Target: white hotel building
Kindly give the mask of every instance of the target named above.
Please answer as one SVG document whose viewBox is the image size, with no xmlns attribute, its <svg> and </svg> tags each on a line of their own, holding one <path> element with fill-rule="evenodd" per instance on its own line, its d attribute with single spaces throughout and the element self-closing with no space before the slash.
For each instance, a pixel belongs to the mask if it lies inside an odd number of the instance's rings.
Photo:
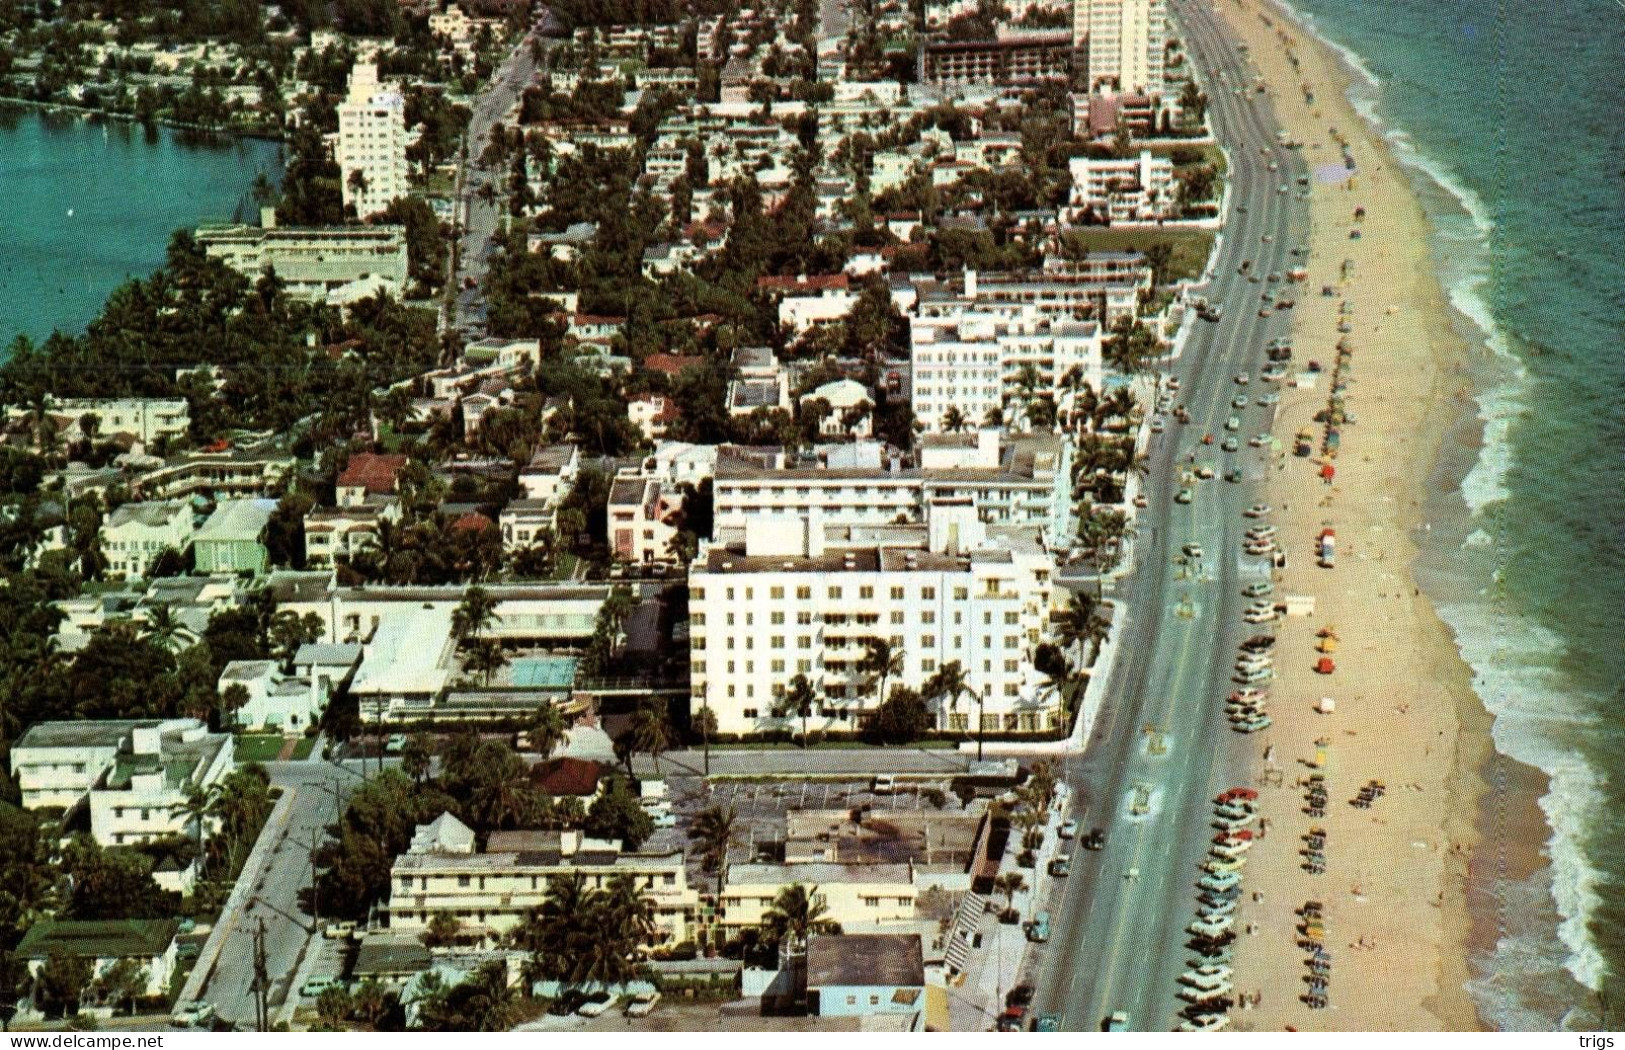
<svg viewBox="0 0 1625 1050">
<path fill-rule="evenodd" d="M 955 660 L 964 669 L 970 689 L 982 698 L 984 730 L 1034 732 L 1060 728 L 1065 718 L 1060 698 L 1032 667 L 1034 651 L 1048 634 L 1053 564 L 1032 530 L 1011 529 L 990 537 L 970 498 L 933 503 L 926 526 L 828 529 L 806 519 L 760 520 L 746 526 L 744 543 L 704 547 L 690 569 L 692 709 L 711 708 L 721 732 L 748 733 L 799 725 L 799 719 L 774 716 L 773 707 L 793 675 L 806 674 L 820 692 L 808 729 L 856 731 L 879 706 L 869 675 L 860 670 L 869 638 L 885 639 L 903 658 L 902 672 L 887 683 L 921 689 L 933 674 Z M 932 697 L 940 729 L 970 732 L 978 704 L 967 695 L 950 704 Z"/>
<path fill-rule="evenodd" d="M 929 433 L 943 431 L 949 409 L 957 409 L 964 423 L 971 427 L 994 425 L 994 412 L 1003 425 L 1024 428 L 1027 391 L 1023 386 L 1023 376 L 1030 373 L 1035 381 L 1030 395 L 1050 398 L 1064 408 L 1067 376 L 1076 370 L 1082 380 L 1099 390 L 1104 378 L 1102 329 L 1091 320 L 1066 323 L 1032 319 L 1033 310 L 1014 303 L 1001 307 L 943 310 L 940 316 L 915 318 L 911 323 L 912 407 L 917 422 Z"/>
<path fill-rule="evenodd" d="M 344 206 L 354 206 L 357 218 L 365 219 L 384 210 L 392 201 L 409 193 L 406 158 L 407 135 L 404 117 L 404 98 L 396 87 L 379 82 L 376 64 L 361 61 L 352 68 L 347 98 L 338 107 L 337 161 L 341 172 L 341 189 Z M 351 186 L 352 175 L 359 172 L 361 187 Z"/>
</svg>

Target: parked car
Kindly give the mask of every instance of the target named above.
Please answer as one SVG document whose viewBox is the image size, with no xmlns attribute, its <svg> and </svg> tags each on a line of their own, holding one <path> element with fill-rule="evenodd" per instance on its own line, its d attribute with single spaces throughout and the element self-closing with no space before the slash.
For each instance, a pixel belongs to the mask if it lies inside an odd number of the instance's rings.
<svg viewBox="0 0 1625 1050">
<path fill-rule="evenodd" d="M 204 1027 L 215 1017 L 215 1007 L 205 1000 L 190 1000 L 177 1003 L 171 1015 L 170 1024 L 174 1027 Z"/>
<path fill-rule="evenodd" d="M 632 997 L 625 1011 L 626 1015 L 630 1017 L 641 1017 L 648 1016 L 660 1001 L 662 997 L 660 991 L 652 991 L 638 993 Z"/>
<path fill-rule="evenodd" d="M 308 979 L 300 988 L 300 995 L 309 998 L 317 998 L 331 988 L 343 988 L 343 982 L 340 978 L 331 976 L 321 976 Z"/>
<path fill-rule="evenodd" d="M 1040 911 L 1028 925 L 1027 932 L 1028 940 L 1035 943 L 1045 943 L 1049 940 L 1051 932 L 1051 923 L 1050 914 L 1046 911 Z"/>
<path fill-rule="evenodd" d="M 578 1016 L 593 1018 L 600 1016 L 608 1010 L 615 1000 L 614 996 L 607 992 L 599 991 L 588 995 L 576 1011 Z"/>
<path fill-rule="evenodd" d="M 1058 834 L 1060 838 L 1065 839 L 1073 838 L 1076 834 L 1078 829 L 1078 822 L 1074 819 L 1067 819 L 1058 827 Z"/>
<path fill-rule="evenodd" d="M 1070 875 L 1070 855 L 1062 854 L 1052 859 L 1049 866 L 1049 872 L 1051 876 L 1058 877 L 1064 877 Z"/>
<path fill-rule="evenodd" d="M 384 752 L 391 755 L 398 754 L 403 750 L 407 742 L 407 738 L 405 734 L 392 734 L 387 740 L 384 748 Z"/>
</svg>

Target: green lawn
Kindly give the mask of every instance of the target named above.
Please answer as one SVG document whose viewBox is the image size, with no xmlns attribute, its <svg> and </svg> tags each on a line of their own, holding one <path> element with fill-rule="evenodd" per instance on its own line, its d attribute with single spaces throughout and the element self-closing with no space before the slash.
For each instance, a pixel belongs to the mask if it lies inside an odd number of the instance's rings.
<svg viewBox="0 0 1625 1050">
<path fill-rule="evenodd" d="M 238 763 L 263 762 L 275 761 L 281 753 L 285 739 L 281 733 L 244 733 L 237 736 L 235 759 Z M 294 749 L 293 759 L 300 760 L 308 757 L 314 746 L 314 737 L 301 737 Z"/>
<path fill-rule="evenodd" d="M 1172 250 L 1166 280 L 1172 282 L 1199 277 L 1203 271 L 1215 238 L 1214 231 L 1199 229 L 1119 229 L 1108 227 L 1075 227 L 1064 234 L 1069 242 L 1091 251 L 1145 251 L 1154 243 L 1167 243 Z"/>
</svg>

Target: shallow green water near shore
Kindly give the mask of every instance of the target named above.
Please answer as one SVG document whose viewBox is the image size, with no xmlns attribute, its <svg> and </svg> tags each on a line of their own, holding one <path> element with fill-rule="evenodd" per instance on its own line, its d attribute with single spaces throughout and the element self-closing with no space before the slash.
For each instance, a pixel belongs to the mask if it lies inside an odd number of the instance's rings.
<svg viewBox="0 0 1625 1050">
<path fill-rule="evenodd" d="M 41 341 L 55 329 L 78 333 L 97 314 L 110 292 L 129 276 L 145 276 L 162 264 L 172 231 L 204 222 L 253 215 L 249 192 L 256 175 L 263 172 L 275 181 L 281 174 L 281 146 L 271 141 L 197 137 L 163 128 L 150 131 L 127 123 L 53 114 L 22 107 L 0 106 L 0 293 L 0 354 L 19 333 Z"/>
</svg>

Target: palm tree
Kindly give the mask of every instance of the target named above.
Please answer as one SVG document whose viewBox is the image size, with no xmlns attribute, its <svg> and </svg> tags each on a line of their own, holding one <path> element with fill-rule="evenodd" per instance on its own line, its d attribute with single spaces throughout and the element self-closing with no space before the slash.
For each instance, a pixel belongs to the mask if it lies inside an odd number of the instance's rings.
<svg viewBox="0 0 1625 1050">
<path fill-rule="evenodd" d="M 840 933 L 840 925 L 826 917 L 827 908 L 820 898 L 816 885 L 810 888 L 798 883 L 784 887 L 762 920 L 762 929 L 772 943 L 783 948 L 787 946 L 792 954 L 804 954 L 809 936 L 816 933 Z"/>
<path fill-rule="evenodd" d="M 664 703 L 656 699 L 643 703 L 632 717 L 629 729 L 631 749 L 635 752 L 644 752 L 651 755 L 657 777 L 660 770 L 660 755 L 669 747 L 671 740 L 671 731 Z"/>
<path fill-rule="evenodd" d="M 568 722 L 560 708 L 551 703 L 546 703 L 537 709 L 528 726 L 530 748 L 545 761 L 566 740 L 569 727 Z"/>
<path fill-rule="evenodd" d="M 934 697 L 944 700 L 951 711 L 956 708 L 959 698 L 968 694 L 976 700 L 978 711 L 976 723 L 976 736 L 978 747 L 977 757 L 980 762 L 983 756 L 983 733 L 982 729 L 984 698 L 980 692 L 972 688 L 960 661 L 951 661 L 936 672 L 928 684 L 928 692 Z"/>
<path fill-rule="evenodd" d="M 609 626 L 612 639 L 619 639 L 626 620 L 637 605 L 630 588 L 623 584 L 612 589 L 601 607 L 600 614 Z"/>
<path fill-rule="evenodd" d="M 453 633 L 459 641 L 465 643 L 472 640 L 478 640 L 486 629 L 493 625 L 497 619 L 496 607 L 499 602 L 482 587 L 474 586 L 468 588 L 462 601 L 453 614 Z"/>
<path fill-rule="evenodd" d="M 462 665 L 464 670 L 482 674 L 484 685 L 489 686 L 492 674 L 508 664 L 509 658 L 501 643 L 493 639 L 480 639 L 465 656 Z"/>
<path fill-rule="evenodd" d="M 1005 897 L 1007 912 L 1014 909 L 1014 896 L 1027 886 L 1024 876 L 1018 871 L 1009 871 L 996 877 L 993 884 L 995 890 Z"/>
<path fill-rule="evenodd" d="M 160 647 L 173 652 L 178 646 L 184 626 L 176 616 L 170 605 L 164 602 L 155 602 L 146 609 L 146 622 L 142 637 Z"/>
<path fill-rule="evenodd" d="M 790 680 L 786 694 L 774 706 L 774 717 L 799 717 L 801 721 L 801 742 L 804 749 L 808 746 L 807 722 L 818 699 L 817 687 L 803 673 L 799 673 Z"/>
<path fill-rule="evenodd" d="M 189 785 L 181 801 L 171 805 L 169 811 L 171 815 L 185 818 L 187 827 L 197 848 L 200 874 L 207 865 L 207 854 L 204 847 L 206 824 L 216 813 L 216 801 L 219 790 L 218 785 L 211 785 L 207 788 L 195 785 Z"/>
<path fill-rule="evenodd" d="M 431 770 L 433 757 L 433 748 L 429 737 L 420 733 L 415 733 L 408 738 L 401 752 L 401 767 L 403 772 L 418 784 L 422 784 Z"/>
<path fill-rule="evenodd" d="M 1097 617 L 1098 603 L 1096 597 L 1085 592 L 1078 592 L 1073 595 L 1066 609 L 1052 618 L 1057 641 L 1065 649 L 1077 649 L 1075 667 L 1084 667 L 1084 647 L 1090 636 L 1090 622 Z"/>
<path fill-rule="evenodd" d="M 870 676 L 878 686 L 876 694 L 880 703 L 884 703 L 886 699 L 885 687 L 888 680 L 903 673 L 905 660 L 904 653 L 900 648 L 895 650 L 889 641 L 879 638 L 869 638 L 865 640 L 866 652 L 859 664 L 859 670 Z"/>
<path fill-rule="evenodd" d="M 962 431 L 968 423 L 964 414 L 957 406 L 950 406 L 943 415 L 942 425 L 944 430 L 956 433 Z"/>
<path fill-rule="evenodd" d="M 733 806 L 723 807 L 717 804 L 697 814 L 688 831 L 688 838 L 699 845 L 703 871 L 716 873 L 716 894 L 720 901 L 726 870 L 727 854 L 737 832 L 737 813 Z"/>
</svg>

